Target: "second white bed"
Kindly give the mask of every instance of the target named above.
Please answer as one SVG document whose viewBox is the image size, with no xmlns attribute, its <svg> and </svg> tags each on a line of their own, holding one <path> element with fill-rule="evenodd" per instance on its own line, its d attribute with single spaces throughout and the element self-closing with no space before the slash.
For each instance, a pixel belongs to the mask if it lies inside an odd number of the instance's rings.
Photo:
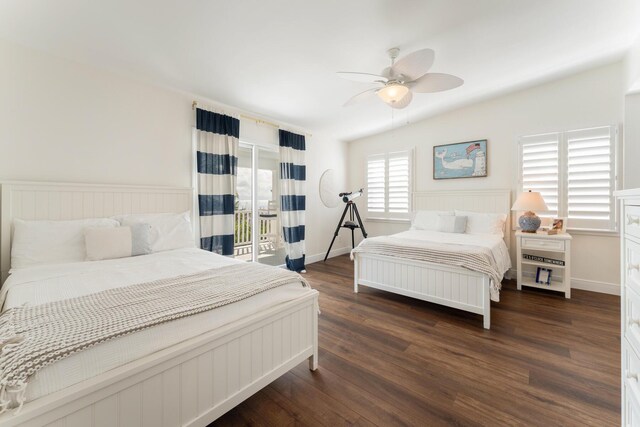
<svg viewBox="0 0 640 427">
<path fill-rule="evenodd" d="M 490 299 L 499 300 L 500 283 L 491 283 L 502 278 L 511 266 L 511 262 L 508 249 L 501 235 L 452 233 L 422 230 L 411 230 L 382 238 L 385 249 L 382 253 L 379 247 L 368 252 L 365 245 L 353 251 L 354 267 L 354 292 L 361 285 L 407 296 L 483 315 L 483 324 L 486 329 L 490 329 Z M 491 275 L 463 267 L 455 261 L 455 251 L 475 252 L 474 247 L 480 253 L 488 254 L 486 261 L 490 266 Z M 420 251 L 414 251 L 417 257 L 413 258 L 404 256 L 408 247 L 419 248 L 423 246 L 436 249 L 446 254 L 447 260 L 440 263 L 432 256 L 429 261 L 420 260 Z M 400 248 L 396 253 L 394 247 Z"/>
</svg>

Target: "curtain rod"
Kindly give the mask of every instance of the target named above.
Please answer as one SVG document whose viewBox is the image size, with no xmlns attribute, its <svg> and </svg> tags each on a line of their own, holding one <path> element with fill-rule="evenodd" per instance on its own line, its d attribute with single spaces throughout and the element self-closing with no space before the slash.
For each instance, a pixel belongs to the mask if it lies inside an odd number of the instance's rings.
<svg viewBox="0 0 640 427">
<path fill-rule="evenodd" d="M 243 114 L 240 114 L 240 118 L 241 118 L 253 121 L 258 124 L 264 124 L 270 126 L 271 126 L 277 129 L 281 129 L 281 126 L 279 124 L 267 121 L 266 120 L 247 115 Z M 192 105 L 192 109 L 194 110 L 198 107 L 198 103 L 197 101 L 193 101 Z M 312 133 L 303 132 L 307 136 L 312 137 Z"/>
</svg>

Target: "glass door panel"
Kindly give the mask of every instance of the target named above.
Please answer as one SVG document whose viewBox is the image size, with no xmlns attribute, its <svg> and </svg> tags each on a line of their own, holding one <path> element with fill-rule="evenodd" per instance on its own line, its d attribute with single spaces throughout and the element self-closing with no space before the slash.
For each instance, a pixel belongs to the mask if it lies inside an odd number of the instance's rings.
<svg viewBox="0 0 640 427">
<path fill-rule="evenodd" d="M 277 266 L 285 264 L 284 242 L 282 236 L 282 228 L 280 220 L 279 203 L 279 152 L 257 146 L 258 154 L 255 187 L 256 185 L 256 196 L 257 212 L 259 223 L 256 227 L 260 229 L 257 254 L 257 262 Z"/>
<path fill-rule="evenodd" d="M 253 184 L 254 180 L 253 173 L 253 146 L 246 146 L 241 144 L 238 151 L 238 162 L 236 187 L 234 216 L 235 221 L 234 230 L 234 257 L 242 260 L 249 261 L 253 260 L 252 228 L 253 208 Z"/>
</svg>

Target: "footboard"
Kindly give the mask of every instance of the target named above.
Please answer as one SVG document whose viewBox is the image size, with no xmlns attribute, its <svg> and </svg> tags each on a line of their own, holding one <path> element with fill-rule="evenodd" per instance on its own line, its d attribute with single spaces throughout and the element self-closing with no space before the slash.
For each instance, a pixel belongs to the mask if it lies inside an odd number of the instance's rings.
<svg viewBox="0 0 640 427">
<path fill-rule="evenodd" d="M 446 306 L 483 315 L 484 319 L 483 324 L 486 329 L 490 329 L 490 279 L 487 275 L 469 270 L 463 268 L 381 255 L 368 254 L 360 252 L 355 254 L 354 263 L 354 292 L 358 292 L 358 286 L 361 285 L 411 297 Z"/>
<path fill-rule="evenodd" d="M 315 292 L 197 337 L 63 390 L 27 403 L 19 414 L 6 413 L 0 416 L 0 426 L 61 426 L 72 427 L 97 426 L 205 426 L 306 359 L 309 359 L 310 369 L 316 369 L 318 350 L 317 338 L 318 292 Z"/>
</svg>

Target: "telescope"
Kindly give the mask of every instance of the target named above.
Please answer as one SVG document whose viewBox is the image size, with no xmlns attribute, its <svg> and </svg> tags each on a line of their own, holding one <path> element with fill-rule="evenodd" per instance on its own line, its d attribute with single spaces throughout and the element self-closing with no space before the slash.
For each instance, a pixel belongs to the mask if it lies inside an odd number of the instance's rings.
<svg viewBox="0 0 640 427">
<path fill-rule="evenodd" d="M 333 238 L 325 256 L 324 261 L 326 262 L 332 247 L 338 235 L 341 228 L 346 228 L 351 230 L 352 244 L 352 248 L 355 247 L 355 242 L 354 229 L 360 229 L 364 238 L 367 238 L 367 234 L 358 211 L 357 206 L 353 200 L 363 195 L 363 190 L 362 188 L 356 191 L 339 193 L 339 196 L 345 204 L 344 210 L 336 228 Z M 350 218 L 343 222 L 348 212 Z"/>
<path fill-rule="evenodd" d="M 357 191 L 339 193 L 339 197 L 341 197 L 343 202 L 347 203 L 353 200 L 358 197 L 362 196 L 363 192 L 362 188 Z"/>
</svg>

